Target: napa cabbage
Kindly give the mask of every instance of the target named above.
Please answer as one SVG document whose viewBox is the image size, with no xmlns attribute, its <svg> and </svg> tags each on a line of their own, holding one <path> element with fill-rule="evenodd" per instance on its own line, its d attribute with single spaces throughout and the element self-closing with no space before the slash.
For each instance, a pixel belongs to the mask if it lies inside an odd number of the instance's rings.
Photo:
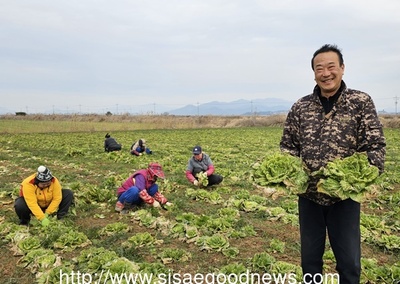
<svg viewBox="0 0 400 284">
<path fill-rule="evenodd" d="M 114 235 L 118 233 L 127 233 L 129 230 L 128 224 L 120 222 L 114 222 L 116 223 L 111 223 L 106 225 L 106 226 L 99 230 L 99 235 L 104 236 L 110 236 Z"/>
<path fill-rule="evenodd" d="M 251 262 L 251 264 L 252 268 L 256 271 L 270 271 L 272 267 L 272 266 L 276 261 L 276 260 L 273 256 L 266 252 L 259 252 L 261 253 L 257 253 L 252 257 Z"/>
<path fill-rule="evenodd" d="M 235 247 L 230 247 L 222 249 L 222 251 L 221 251 L 224 256 L 231 258 L 235 258 L 239 253 L 239 249 Z"/>
<path fill-rule="evenodd" d="M 309 177 L 301 159 L 298 157 L 282 152 L 276 152 L 265 156 L 265 157 L 261 163 L 253 164 L 253 178 L 255 183 L 261 186 L 268 186 L 275 187 L 278 189 L 283 189 L 283 191 L 289 194 L 297 194 L 305 192 Z"/>
<path fill-rule="evenodd" d="M 201 246 L 201 249 L 208 251 L 221 251 L 229 247 L 229 242 L 225 236 L 218 234 L 216 234 L 212 236 L 206 236 L 199 238 L 196 242 L 197 245 Z"/>
<path fill-rule="evenodd" d="M 29 269 L 33 273 L 42 272 L 52 268 L 60 264 L 62 259 L 59 257 L 50 249 L 39 248 L 37 249 L 31 250 L 18 261 L 18 266 L 25 267 Z"/>
<path fill-rule="evenodd" d="M 128 241 L 134 248 L 145 247 L 153 246 L 156 240 L 155 239 L 151 234 L 147 232 L 142 232 L 144 233 L 138 232 L 140 233 L 137 233 L 128 239 Z"/>
<path fill-rule="evenodd" d="M 314 173 L 312 175 L 320 178 L 317 184 L 317 190 L 333 197 L 337 197 L 343 200 L 349 198 L 353 199 L 354 201 L 361 202 L 374 193 L 374 185 L 378 179 L 379 175 L 379 169 L 369 163 L 366 153 L 357 153 L 344 158 L 339 158 L 327 163 L 327 165 Z"/>
<path fill-rule="evenodd" d="M 201 173 L 197 173 L 196 176 L 198 178 L 199 184 L 200 185 L 203 187 L 206 187 L 208 184 L 208 177 L 206 172 L 199 172 Z"/>
<path fill-rule="evenodd" d="M 76 249 L 77 248 L 82 248 L 91 245 L 92 243 L 84 233 L 70 229 L 70 230 L 66 232 L 62 235 L 54 242 L 53 247 L 56 249 L 60 249 L 63 251 L 72 251 Z"/>
<path fill-rule="evenodd" d="M 17 245 L 20 250 L 24 253 L 26 253 L 32 250 L 33 250 L 37 249 L 41 247 L 41 241 L 39 237 L 35 236 L 29 236 L 29 237 L 22 239 Z"/>
<path fill-rule="evenodd" d="M 179 262 L 177 263 L 189 261 L 192 257 L 191 253 L 183 249 L 175 248 L 177 249 L 171 248 L 166 248 L 157 256 L 162 259 L 163 264 L 167 264 L 177 262 Z"/>
</svg>

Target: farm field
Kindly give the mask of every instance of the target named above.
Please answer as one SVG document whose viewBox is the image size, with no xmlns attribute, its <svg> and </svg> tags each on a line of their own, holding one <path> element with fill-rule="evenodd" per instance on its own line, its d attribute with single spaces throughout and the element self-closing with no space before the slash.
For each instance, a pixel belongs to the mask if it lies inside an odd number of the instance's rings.
<svg viewBox="0 0 400 284">
<path fill-rule="evenodd" d="M 93 281 L 103 279 L 102 271 L 145 273 L 155 275 L 163 275 L 207 273 L 240 274 L 248 270 L 253 273 L 296 273 L 300 279 L 300 252 L 296 196 L 274 196 L 269 191 L 254 184 L 251 177 L 253 165 L 263 159 L 267 153 L 279 150 L 279 143 L 282 127 L 243 127 L 236 128 L 162 129 L 126 131 L 110 131 L 111 135 L 124 145 L 121 152 L 105 153 L 103 146 L 105 131 L 53 133 L 3 133 L 0 137 L 0 233 L 1 237 L 0 256 L 0 283 L 74 283 L 59 281 L 61 268 L 64 272 L 78 271 L 92 275 Z M 400 130 L 384 128 L 387 141 L 386 178 L 379 196 L 362 204 L 362 283 L 393 283 L 400 279 Z M 13 202 L 18 193 L 20 181 L 37 170 L 39 165 L 46 165 L 60 181 L 63 187 L 73 189 L 75 196 L 75 205 L 71 213 L 65 220 L 52 222 L 51 228 L 43 231 L 40 224 L 32 221 L 30 227 L 18 226 L 18 219 L 14 211 Z M 135 170 L 147 167 L 148 163 L 155 161 L 161 163 L 167 178 L 159 183 L 161 191 L 173 204 L 168 211 L 144 206 L 125 214 L 114 213 L 116 188 Z M 217 173 L 224 176 L 223 183 L 210 189 L 197 189 L 187 182 L 184 173 L 192 148 L 200 144 L 213 160 Z M 135 157 L 129 153 L 130 145 L 139 138 L 145 138 L 154 154 Z M 324 255 L 326 272 L 335 272 L 334 258 L 328 244 Z M 28 253 L 32 250 L 43 251 L 51 259 L 47 261 Z M 27 238 L 31 241 L 25 246 L 17 245 Z M 258 206 L 246 207 L 248 202 Z"/>
</svg>

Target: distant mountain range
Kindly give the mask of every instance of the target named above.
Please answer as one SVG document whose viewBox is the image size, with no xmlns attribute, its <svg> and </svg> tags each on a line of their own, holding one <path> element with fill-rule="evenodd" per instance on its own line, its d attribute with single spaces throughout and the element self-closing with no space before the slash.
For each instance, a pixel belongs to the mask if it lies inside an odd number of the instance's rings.
<svg viewBox="0 0 400 284">
<path fill-rule="evenodd" d="M 246 100 L 244 99 L 228 102 L 224 102 L 214 101 L 202 104 L 192 105 L 194 104 L 187 105 L 183 107 L 175 109 L 171 109 L 164 105 L 157 105 L 157 112 L 153 112 L 152 110 L 146 110 L 140 113 L 130 113 L 131 115 L 146 114 L 155 114 L 182 115 L 190 116 L 203 115 L 227 116 L 232 115 L 267 115 L 283 113 L 287 113 L 291 107 L 296 102 L 277 98 L 267 98 L 263 99 Z M 79 114 L 82 112 L 71 109 L 67 113 L 60 109 L 50 109 L 41 113 L 46 114 Z M 7 114 L 15 114 L 14 110 L 0 106 L 0 115 Z M 382 114 L 397 114 L 397 110 L 394 112 L 393 110 L 387 111 L 384 110 L 377 113 Z"/>
<path fill-rule="evenodd" d="M 264 99 L 260 99 L 248 100 L 242 99 L 230 102 L 224 102 L 214 101 L 202 104 L 195 105 L 191 104 L 177 109 L 168 109 L 161 105 L 157 107 L 157 113 L 173 115 L 185 115 L 189 116 L 202 115 L 214 115 L 218 116 L 231 115 L 267 115 L 281 113 L 287 113 L 294 102 L 276 98 L 266 98 Z M 65 113 L 61 110 L 57 109 L 50 109 L 42 113 L 47 114 L 60 114 Z M 11 114 L 16 113 L 11 110 L 0 106 L 0 114 Z M 71 109 L 69 113 L 81 113 Z M 137 113 L 131 113 L 134 115 Z"/>
<path fill-rule="evenodd" d="M 261 115 L 266 115 L 280 113 L 284 113 L 288 111 L 294 102 L 276 98 L 267 98 L 265 99 L 245 100 L 243 99 L 230 102 L 221 102 L 215 101 L 203 104 L 195 105 L 188 105 L 181 108 L 175 109 L 167 112 L 168 114 L 175 115 L 250 115 L 254 114 Z"/>
</svg>

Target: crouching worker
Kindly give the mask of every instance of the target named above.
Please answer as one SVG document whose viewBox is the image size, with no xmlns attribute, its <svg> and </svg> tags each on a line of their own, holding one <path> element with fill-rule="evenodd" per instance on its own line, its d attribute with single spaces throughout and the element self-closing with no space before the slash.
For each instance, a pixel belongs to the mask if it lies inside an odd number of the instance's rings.
<svg viewBox="0 0 400 284">
<path fill-rule="evenodd" d="M 200 146 L 195 146 L 192 151 L 193 156 L 189 159 L 186 170 L 185 174 L 188 181 L 196 186 L 202 186 L 198 175 L 203 174 L 207 180 L 207 187 L 211 186 L 216 185 L 222 182 L 223 178 L 221 175 L 215 174 L 215 168 L 211 159 L 208 154 L 204 153 Z"/>
<path fill-rule="evenodd" d="M 40 222 L 43 226 L 47 226 L 50 222 L 48 216 L 55 214 L 57 215 L 57 219 L 61 219 L 67 215 L 70 206 L 72 205 L 74 196 L 71 190 L 62 188 L 58 179 L 54 177 L 48 168 L 44 166 L 39 166 L 36 173 L 23 180 L 20 189 L 20 196 L 15 201 L 14 208 L 20 220 L 20 225 L 28 225 L 33 214 Z"/>
<path fill-rule="evenodd" d="M 140 156 L 144 153 L 148 154 L 152 154 L 152 151 L 148 148 L 146 144 L 146 140 L 142 138 L 132 144 L 130 151 L 131 154 L 136 156 Z"/>
<path fill-rule="evenodd" d="M 117 192 L 118 200 L 116 204 L 115 211 L 120 212 L 124 209 L 128 209 L 135 205 L 139 205 L 144 203 L 151 205 L 155 207 L 160 207 L 160 205 L 171 205 L 165 197 L 159 192 L 158 188 L 158 184 L 156 184 L 157 178 L 165 179 L 165 175 L 160 164 L 156 163 L 150 163 L 147 169 L 143 169 L 139 170 L 134 173 L 118 188 Z"/>
<path fill-rule="evenodd" d="M 104 146 L 105 152 L 108 152 L 119 151 L 122 149 L 122 145 L 117 142 L 115 138 L 111 137 L 109 133 L 108 132 L 105 136 Z"/>
</svg>

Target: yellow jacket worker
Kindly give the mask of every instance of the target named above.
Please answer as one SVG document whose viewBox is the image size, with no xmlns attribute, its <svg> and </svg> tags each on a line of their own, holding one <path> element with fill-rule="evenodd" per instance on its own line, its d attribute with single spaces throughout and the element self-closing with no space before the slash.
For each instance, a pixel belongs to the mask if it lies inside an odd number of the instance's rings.
<svg viewBox="0 0 400 284">
<path fill-rule="evenodd" d="M 28 225 L 30 221 L 31 215 L 33 215 L 41 222 L 43 226 L 47 226 L 49 222 L 48 216 L 52 214 L 56 213 L 58 219 L 63 218 L 67 213 L 73 201 L 73 192 L 68 189 L 62 189 L 61 185 L 58 179 L 54 177 L 48 168 L 44 166 L 39 166 L 37 172 L 22 181 L 20 191 L 20 196 L 16 199 L 14 207 L 22 225 Z"/>
</svg>

